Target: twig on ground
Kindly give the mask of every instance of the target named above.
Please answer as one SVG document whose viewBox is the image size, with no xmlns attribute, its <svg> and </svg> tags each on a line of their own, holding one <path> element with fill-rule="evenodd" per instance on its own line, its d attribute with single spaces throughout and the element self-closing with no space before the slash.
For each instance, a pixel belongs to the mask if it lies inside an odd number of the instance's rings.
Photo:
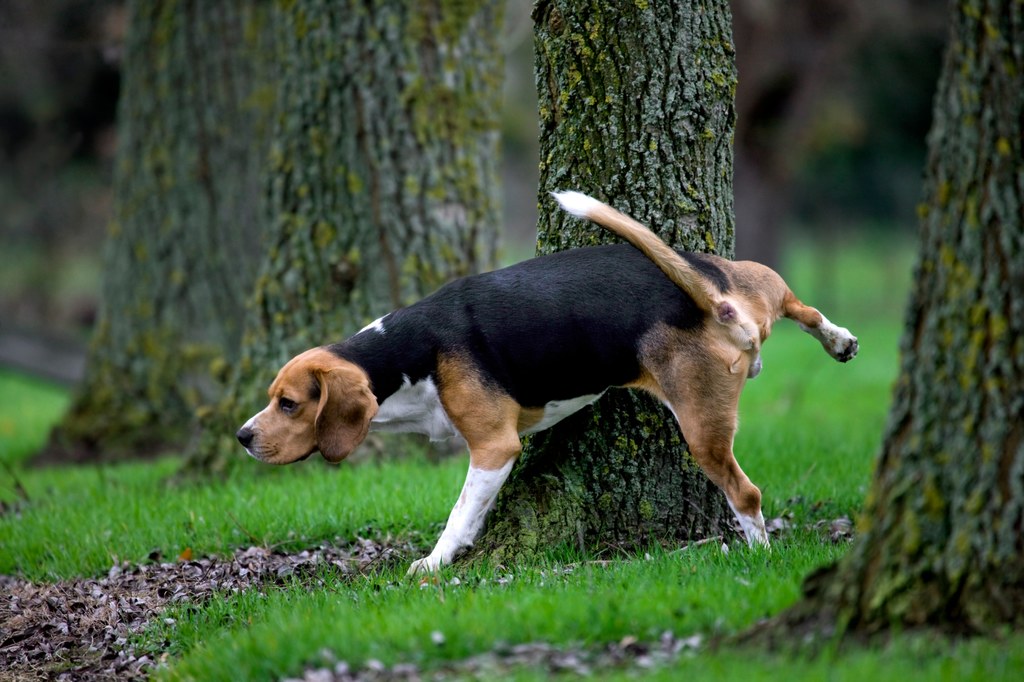
<svg viewBox="0 0 1024 682">
<path fill-rule="evenodd" d="M 263 546 L 265 542 L 253 534 L 246 528 L 242 525 L 235 515 L 229 510 L 225 510 L 225 512 L 233 522 L 250 540 L 253 544 Z"/>
<path fill-rule="evenodd" d="M 714 542 L 721 542 L 724 540 L 724 536 L 720 535 L 716 535 L 693 542 L 670 552 L 670 554 L 674 554 L 681 553 L 689 549 Z"/>
<path fill-rule="evenodd" d="M 26 503 L 30 503 L 30 497 L 27 490 L 16 475 L 12 466 L 7 462 L 3 462 L 4 467 L 14 483 L 14 488 L 17 495 L 20 499 Z"/>
</svg>

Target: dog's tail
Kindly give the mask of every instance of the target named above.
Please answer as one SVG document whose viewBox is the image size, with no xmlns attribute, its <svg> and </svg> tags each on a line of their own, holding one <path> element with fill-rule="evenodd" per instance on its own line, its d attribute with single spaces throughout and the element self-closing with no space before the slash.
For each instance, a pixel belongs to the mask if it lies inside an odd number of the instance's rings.
<svg viewBox="0 0 1024 682">
<path fill-rule="evenodd" d="M 662 270 L 668 278 L 688 294 L 700 308 L 714 315 L 719 322 L 726 323 L 735 318 L 735 311 L 713 284 L 706 279 L 669 246 L 647 227 L 625 214 L 587 195 L 573 191 L 551 193 L 562 208 L 573 215 L 588 219 L 620 236 L 642 252 Z"/>
</svg>

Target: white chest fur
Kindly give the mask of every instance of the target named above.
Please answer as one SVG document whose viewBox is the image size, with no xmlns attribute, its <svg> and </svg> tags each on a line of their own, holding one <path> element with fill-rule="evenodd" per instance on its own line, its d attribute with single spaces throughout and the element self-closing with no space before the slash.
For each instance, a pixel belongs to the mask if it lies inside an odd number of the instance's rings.
<svg viewBox="0 0 1024 682">
<path fill-rule="evenodd" d="M 543 415 L 539 421 L 520 432 L 520 435 L 526 435 L 543 431 L 598 399 L 602 394 L 586 395 L 571 399 L 552 401 L 545 405 Z"/>
<path fill-rule="evenodd" d="M 428 377 L 413 384 L 408 377 L 404 377 L 404 381 L 401 388 L 381 403 L 377 414 L 371 421 L 371 430 L 390 432 L 421 433 L 435 441 L 448 439 L 458 434 L 442 406 L 435 383 Z"/>
<path fill-rule="evenodd" d="M 459 435 L 441 404 L 435 383 L 428 377 L 415 383 L 405 376 L 402 386 L 380 404 L 378 412 L 371 422 L 371 429 L 375 431 L 391 432 L 420 433 L 426 435 L 432 440 L 443 440 Z M 532 434 L 546 429 L 598 399 L 601 393 L 566 400 L 552 401 L 545 405 L 543 415 L 539 421 L 523 430 L 520 435 Z"/>
</svg>

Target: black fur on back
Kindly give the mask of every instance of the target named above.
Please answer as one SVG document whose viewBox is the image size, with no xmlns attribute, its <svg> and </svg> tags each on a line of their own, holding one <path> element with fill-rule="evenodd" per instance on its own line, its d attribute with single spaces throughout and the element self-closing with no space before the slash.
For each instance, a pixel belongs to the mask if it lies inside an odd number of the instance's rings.
<svg viewBox="0 0 1024 682">
<path fill-rule="evenodd" d="M 704 324 L 705 314 L 643 254 L 628 244 L 619 244 L 575 249 L 535 258 L 505 268 L 456 280 L 411 306 L 390 313 L 383 320 L 383 333 L 369 329 L 327 349 L 365 368 L 379 403 L 397 390 L 407 376 L 412 383 L 431 375 L 435 380 L 438 357 L 457 354 L 472 361 L 486 381 L 491 382 L 525 407 L 541 407 L 548 402 L 595 394 L 613 386 L 627 384 L 639 377 L 638 343 L 646 331 L 659 322 L 681 329 L 696 329 Z M 680 253 L 687 261 L 725 293 L 730 289 L 727 274 L 713 262 L 699 254 Z"/>
</svg>

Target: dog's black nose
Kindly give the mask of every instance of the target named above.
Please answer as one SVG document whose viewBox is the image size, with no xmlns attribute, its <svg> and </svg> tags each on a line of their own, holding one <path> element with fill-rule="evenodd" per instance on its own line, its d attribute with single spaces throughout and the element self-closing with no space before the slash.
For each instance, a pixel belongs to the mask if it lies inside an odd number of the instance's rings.
<svg viewBox="0 0 1024 682">
<path fill-rule="evenodd" d="M 246 448 L 250 446 L 254 438 L 254 434 L 252 430 L 246 427 L 243 427 L 237 431 L 236 436 L 241 445 Z"/>
</svg>

